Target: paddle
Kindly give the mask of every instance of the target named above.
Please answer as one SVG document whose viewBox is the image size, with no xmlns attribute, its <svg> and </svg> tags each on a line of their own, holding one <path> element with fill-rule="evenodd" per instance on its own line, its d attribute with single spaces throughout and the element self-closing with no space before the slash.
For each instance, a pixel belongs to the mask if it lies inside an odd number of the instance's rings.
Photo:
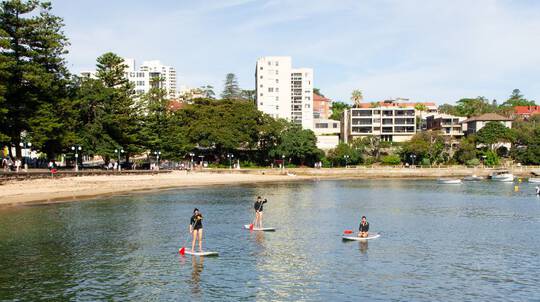
<svg viewBox="0 0 540 302">
<path fill-rule="evenodd" d="M 185 244 L 186 246 L 188 239 L 189 241 L 189 236 L 190 235 L 186 236 L 186 239 L 183 246 L 179 249 L 179 254 L 183 256 L 185 255 Z M 193 224 L 190 223 L 190 230 L 192 229 L 193 225 Z"/>
</svg>

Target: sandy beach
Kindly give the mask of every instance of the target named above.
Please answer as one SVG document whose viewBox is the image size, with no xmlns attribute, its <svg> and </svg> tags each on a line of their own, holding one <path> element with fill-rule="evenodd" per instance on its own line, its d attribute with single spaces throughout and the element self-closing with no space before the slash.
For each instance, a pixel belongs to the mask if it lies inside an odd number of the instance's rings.
<svg viewBox="0 0 540 302">
<path fill-rule="evenodd" d="M 280 175 L 204 173 L 194 173 L 188 174 L 184 171 L 175 171 L 171 173 L 155 175 L 125 175 L 69 177 L 54 179 L 34 179 L 19 181 L 9 181 L 0 186 L 0 207 L 30 204 L 73 201 L 86 199 L 98 196 L 128 193 L 142 192 L 161 189 L 204 186 L 245 184 L 267 182 L 292 181 L 306 179 L 310 177 Z"/>
</svg>

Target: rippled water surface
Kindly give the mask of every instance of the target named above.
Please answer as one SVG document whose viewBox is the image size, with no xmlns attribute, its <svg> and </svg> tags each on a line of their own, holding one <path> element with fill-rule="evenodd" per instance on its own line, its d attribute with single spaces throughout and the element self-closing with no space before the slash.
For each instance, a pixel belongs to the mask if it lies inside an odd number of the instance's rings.
<svg viewBox="0 0 540 302">
<path fill-rule="evenodd" d="M 521 183 L 519 192 L 515 192 L 512 184 L 483 182 L 458 185 L 439 185 L 434 181 L 388 180 L 338 180 L 174 190 L 143 195 L 121 196 L 72 203 L 14 208 L 0 210 L 0 300 L 10 301 L 61 300 L 94 301 L 98 300 L 133 301 L 367 301 L 386 300 L 423 301 L 507 301 L 540 300 L 540 199 L 533 194 L 534 186 Z M 205 249 L 219 251 L 220 257 L 198 258 L 178 256 L 177 249 L 184 244 L 190 215 L 195 206 L 204 213 Z M 279 229 L 274 233 L 251 233 L 241 227 L 252 219 L 252 203 L 256 195 L 266 196 L 270 202 L 265 207 L 265 224 Z M 340 235 L 344 229 L 356 229 L 360 215 L 367 215 L 373 231 L 382 232 L 382 237 L 365 243 L 341 241 Z"/>
</svg>

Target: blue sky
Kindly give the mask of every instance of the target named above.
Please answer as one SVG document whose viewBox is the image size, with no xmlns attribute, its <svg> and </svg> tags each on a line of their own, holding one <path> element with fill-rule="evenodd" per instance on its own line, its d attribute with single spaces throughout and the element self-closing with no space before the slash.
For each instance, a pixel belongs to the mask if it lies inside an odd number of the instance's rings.
<svg viewBox="0 0 540 302">
<path fill-rule="evenodd" d="M 415 101 L 454 102 L 462 97 L 485 96 L 490 99 L 505 100 L 514 88 L 518 88 L 529 98 L 540 101 L 540 1 L 482 0 L 425 1 L 415 0 L 290 0 L 240 0 L 194 1 L 52 0 L 54 13 L 64 18 L 66 33 L 71 43 L 68 59 L 70 69 L 75 72 L 94 68 L 96 57 L 108 50 L 137 61 L 156 59 L 177 68 L 179 85 L 198 86 L 211 83 L 220 94 L 226 73 L 232 72 L 237 75 L 242 88 L 253 89 L 255 62 L 258 57 L 272 55 L 292 55 L 294 67 L 310 67 L 314 69 L 315 85 L 326 95 L 336 100 L 348 101 L 352 89 L 362 89 L 366 102 L 395 97 L 405 97 Z"/>
</svg>

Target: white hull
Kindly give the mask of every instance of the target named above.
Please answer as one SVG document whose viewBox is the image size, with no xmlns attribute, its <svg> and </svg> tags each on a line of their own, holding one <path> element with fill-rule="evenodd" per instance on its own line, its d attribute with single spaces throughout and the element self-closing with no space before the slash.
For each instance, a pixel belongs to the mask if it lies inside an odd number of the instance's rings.
<svg viewBox="0 0 540 302">
<path fill-rule="evenodd" d="M 259 228 L 255 227 L 254 226 L 253 231 L 262 231 L 273 232 L 277 230 L 275 228 L 267 227 Z M 250 225 L 244 225 L 244 228 L 249 230 L 250 229 Z"/>
<path fill-rule="evenodd" d="M 440 184 L 462 184 L 462 181 L 459 179 L 439 179 L 437 182 Z"/>
<path fill-rule="evenodd" d="M 533 183 L 540 183 L 540 178 L 530 178 L 529 177 L 528 182 Z"/>
<path fill-rule="evenodd" d="M 343 235 L 342 237 L 343 241 L 364 241 L 379 238 L 380 236 L 380 234 L 376 233 L 369 233 L 368 237 L 360 237 L 353 235 Z"/>
<path fill-rule="evenodd" d="M 185 253 L 186 255 L 201 256 L 218 256 L 218 253 L 216 252 L 205 251 L 201 252 L 194 251 L 188 250 L 186 248 Z"/>
</svg>

